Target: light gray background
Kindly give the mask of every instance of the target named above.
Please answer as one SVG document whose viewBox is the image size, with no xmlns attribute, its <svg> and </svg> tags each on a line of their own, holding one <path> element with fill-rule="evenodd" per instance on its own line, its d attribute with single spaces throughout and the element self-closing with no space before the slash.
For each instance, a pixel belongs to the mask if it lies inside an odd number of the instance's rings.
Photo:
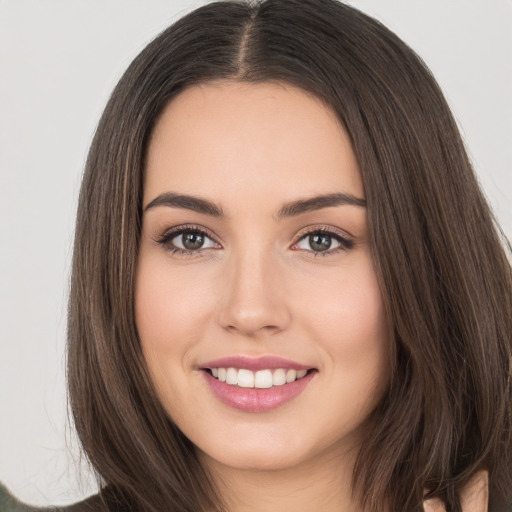
<svg viewBox="0 0 512 512">
<path fill-rule="evenodd" d="M 85 157 L 95 126 L 109 94 L 129 62 L 160 31 L 189 10 L 207 2 L 182 0 L 0 0 L 0 479 L 22 499 L 34 504 L 67 503 L 95 490 L 88 472 L 80 466 L 76 444 L 67 422 L 64 365 L 66 302 L 76 200 Z M 354 0 L 349 3 L 379 18 L 414 48 L 431 67 L 452 106 L 487 195 L 509 238 L 512 238 L 512 98 L 512 0 Z"/>
</svg>

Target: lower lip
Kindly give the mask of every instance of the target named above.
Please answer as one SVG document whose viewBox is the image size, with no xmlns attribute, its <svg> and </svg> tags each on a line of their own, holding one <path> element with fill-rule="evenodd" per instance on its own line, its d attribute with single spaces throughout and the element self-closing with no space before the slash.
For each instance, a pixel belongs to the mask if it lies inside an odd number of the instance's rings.
<svg viewBox="0 0 512 512">
<path fill-rule="evenodd" d="M 246 412 L 263 412 L 273 410 L 287 403 L 299 395 L 310 383 L 317 371 L 310 371 L 305 376 L 290 383 L 265 389 L 253 388 L 245 388 L 227 384 L 219 380 L 206 371 L 203 371 L 206 382 L 216 397 L 222 402 L 230 407 Z"/>
</svg>

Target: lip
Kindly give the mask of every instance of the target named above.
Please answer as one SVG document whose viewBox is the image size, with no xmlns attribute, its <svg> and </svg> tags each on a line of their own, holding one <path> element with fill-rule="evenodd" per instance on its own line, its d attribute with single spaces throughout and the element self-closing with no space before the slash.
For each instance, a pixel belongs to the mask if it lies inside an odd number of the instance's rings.
<svg viewBox="0 0 512 512">
<path fill-rule="evenodd" d="M 272 356 L 267 356 L 256 358 L 250 358 L 242 356 L 235 356 L 218 359 L 202 364 L 200 368 L 206 383 L 216 398 L 229 407 L 245 412 L 259 413 L 273 410 L 291 401 L 303 392 L 314 379 L 318 372 L 315 368 L 297 363 L 290 360 Z M 310 370 L 305 376 L 290 383 L 263 389 L 255 388 L 245 388 L 227 384 L 217 379 L 206 370 L 213 368 L 228 368 L 247 369 L 253 371 L 268 369 L 283 369 Z"/>
<path fill-rule="evenodd" d="M 283 385 L 265 389 L 251 388 L 244 388 L 227 384 L 218 380 L 206 371 L 202 371 L 206 382 L 210 389 L 217 398 L 226 405 L 230 407 L 241 411 L 253 413 L 259 413 L 273 410 L 291 401 L 305 390 L 315 377 L 317 371 L 309 372 L 302 378 Z"/>
<path fill-rule="evenodd" d="M 254 358 L 243 356 L 230 356 L 210 361 L 200 365 L 200 369 L 223 368 L 230 368 L 245 369 L 253 371 L 257 371 L 267 369 L 283 369 L 308 370 L 313 368 L 312 366 L 303 365 L 290 360 L 274 356 L 265 356 Z"/>
</svg>

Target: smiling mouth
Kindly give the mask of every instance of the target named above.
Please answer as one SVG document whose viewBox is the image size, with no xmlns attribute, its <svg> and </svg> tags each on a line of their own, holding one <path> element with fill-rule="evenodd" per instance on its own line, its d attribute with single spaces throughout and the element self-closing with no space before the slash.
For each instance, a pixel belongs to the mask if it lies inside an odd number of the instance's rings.
<svg viewBox="0 0 512 512">
<path fill-rule="evenodd" d="M 280 407 L 292 401 L 301 394 L 315 382 L 319 370 L 309 364 L 299 363 L 286 358 L 274 356 L 248 357 L 241 355 L 234 355 L 199 364 L 198 368 L 204 376 L 204 382 L 216 398 L 231 408 L 250 413 L 260 413 L 270 411 Z"/>
<path fill-rule="evenodd" d="M 261 413 L 274 410 L 292 401 L 308 388 L 315 380 L 318 370 L 314 368 L 304 368 L 298 369 L 286 368 L 264 368 L 253 371 L 243 368 L 214 366 L 209 367 L 203 367 L 202 372 L 205 378 L 205 382 L 212 392 L 223 404 L 246 413 Z"/>
<path fill-rule="evenodd" d="M 235 387 L 246 388 L 267 389 L 292 383 L 306 376 L 310 372 L 315 371 L 312 369 L 309 370 L 305 369 L 298 370 L 281 368 L 271 369 L 264 369 L 256 371 L 252 371 L 248 369 L 228 367 L 228 368 L 221 367 L 219 368 L 205 368 L 205 371 L 219 381 Z"/>
</svg>

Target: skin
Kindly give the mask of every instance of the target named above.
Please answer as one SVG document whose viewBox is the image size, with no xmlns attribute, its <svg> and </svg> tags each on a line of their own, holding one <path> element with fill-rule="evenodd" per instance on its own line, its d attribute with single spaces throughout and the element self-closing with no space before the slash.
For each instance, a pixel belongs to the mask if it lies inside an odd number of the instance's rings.
<svg viewBox="0 0 512 512">
<path fill-rule="evenodd" d="M 460 496 L 461 508 L 463 512 L 487 512 L 489 499 L 489 476 L 487 471 L 483 470 L 476 473 L 469 481 L 461 491 Z M 447 512 L 444 505 L 437 497 L 424 501 L 424 512 Z"/>
<path fill-rule="evenodd" d="M 166 412 L 197 447 L 199 455 L 219 485 L 228 509 L 242 512 L 295 510 L 352 511 L 361 510 L 351 497 L 350 485 L 354 459 L 364 434 L 364 423 L 385 391 L 389 377 L 387 326 L 380 292 L 370 254 L 366 207 L 348 204 L 330 206 L 277 220 L 276 213 L 286 202 L 337 192 L 365 199 L 359 169 L 347 134 L 330 109 L 317 99 L 296 88 L 280 83 L 247 84 L 236 82 L 217 82 L 189 88 L 171 101 L 157 123 L 149 145 L 143 200 L 144 209 L 162 193 L 173 192 L 201 197 L 217 204 L 226 215 L 218 217 L 182 208 L 160 205 L 144 210 L 136 286 L 136 321 L 149 371 Z M 210 360 L 233 355 L 284 357 L 317 370 L 304 392 L 275 410 L 253 413 L 236 410 L 219 401 L 206 384 L 201 365 Z M 169 229 L 180 226 L 199 227 L 209 232 L 205 248 L 188 256 L 170 252 L 174 244 L 184 241 L 180 236 L 158 243 Z M 331 239 L 332 247 L 324 252 L 314 251 L 306 233 L 322 228 L 344 236 L 351 243 L 346 247 Z"/>
</svg>

